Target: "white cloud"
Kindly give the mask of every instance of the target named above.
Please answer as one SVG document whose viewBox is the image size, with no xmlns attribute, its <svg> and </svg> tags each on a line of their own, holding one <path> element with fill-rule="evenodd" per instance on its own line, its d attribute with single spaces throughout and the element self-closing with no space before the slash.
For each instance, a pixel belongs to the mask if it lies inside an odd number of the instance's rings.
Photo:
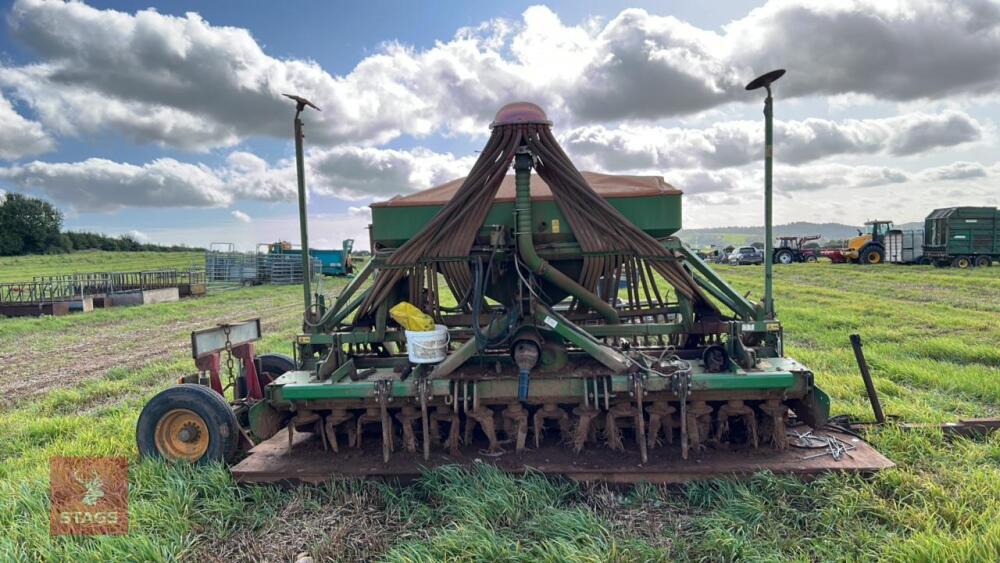
<svg viewBox="0 0 1000 563">
<path fill-rule="evenodd" d="M 55 143 L 45 131 L 40 123 L 29 120 L 17 113 L 11 102 L 0 93 L 0 160 L 14 160 L 47 152 L 54 148 Z"/>
<path fill-rule="evenodd" d="M 151 239 L 147 234 L 141 231 L 132 229 L 127 232 L 127 236 L 131 237 L 134 240 L 141 243 L 149 243 Z"/>
<path fill-rule="evenodd" d="M 158 159 L 141 166 L 102 159 L 92 158 L 74 163 L 49 163 L 37 161 L 0 169 L 0 179 L 20 188 L 41 191 L 55 201 L 82 211 L 108 211 L 126 207 L 177 207 L 226 205 L 232 200 L 217 175 L 207 166 L 183 163 L 172 159 Z"/>
<path fill-rule="evenodd" d="M 990 0 L 962 0 L 947 2 L 932 0 L 872 0 L 801 2 L 783 0 L 770 2 L 724 28 L 729 61 L 733 66 L 760 71 L 780 67 L 791 69 L 776 89 L 781 97 L 841 94 L 868 94 L 881 99 L 902 101 L 960 95 L 993 95 L 1000 83 L 1000 5 Z"/>
<path fill-rule="evenodd" d="M 348 215 L 355 217 L 364 217 L 370 219 L 371 217 L 371 208 L 368 206 L 350 206 L 348 209 Z"/>
<path fill-rule="evenodd" d="M 719 209 L 752 200 L 760 191 L 761 122 L 725 120 L 703 129 L 664 126 L 663 117 L 736 114 L 724 105 L 742 101 L 759 108 L 760 95 L 743 92 L 743 84 L 758 72 L 783 65 L 790 71 L 777 86 L 778 98 L 834 96 L 833 105 L 905 102 L 919 111 L 891 117 L 846 120 L 810 119 L 777 123 L 778 190 L 812 206 L 809 212 L 829 211 L 808 198 L 820 194 L 877 201 L 877 193 L 908 190 L 927 203 L 932 191 L 915 193 L 931 183 L 947 181 L 952 191 L 974 184 L 978 195 L 994 172 L 979 163 L 959 163 L 915 172 L 898 158 L 981 140 L 994 126 L 955 109 L 929 114 L 924 101 L 946 99 L 957 108 L 991 99 L 1000 86 L 1000 11 L 995 3 L 973 0 L 942 3 L 926 0 L 822 2 L 775 0 L 716 31 L 701 29 L 676 19 L 629 8 L 609 20 L 567 25 L 547 6 L 531 7 L 517 21 L 489 20 L 422 50 L 394 42 L 381 45 L 344 75 L 333 75 L 311 60 L 272 57 L 246 29 L 213 25 L 194 13 L 174 17 L 147 10 L 132 13 L 96 9 L 84 4 L 18 0 L 8 14 L 9 35 L 35 53 L 37 61 L 24 65 L 0 64 L 0 88 L 19 105 L 0 100 L 0 158 L 18 159 L 55 148 L 50 135 L 121 135 L 136 141 L 195 151 L 232 147 L 256 135 L 289 139 L 293 105 L 279 94 L 290 91 L 310 98 L 324 110 L 307 114 L 307 182 L 312 193 L 347 199 L 380 199 L 465 175 L 475 158 L 421 149 L 383 149 L 376 146 L 399 136 L 471 134 L 481 138 L 494 111 L 505 102 L 527 98 L 545 106 L 580 168 L 661 173 L 691 195 L 692 209 Z M 206 166 L 165 158 L 138 165 L 95 159 L 69 163 L 34 162 L 0 168 L 0 180 L 7 189 L 37 190 L 70 207 L 90 211 L 124 207 L 227 206 L 242 200 L 295 201 L 295 168 L 292 159 L 268 160 L 234 149 L 220 165 Z M 852 165 L 859 155 L 884 157 L 884 166 Z M 346 213 L 360 224 L 368 218 L 361 210 Z M 16 113 L 22 102 L 30 108 L 31 121 Z"/>
<path fill-rule="evenodd" d="M 976 178 L 984 178 L 991 173 L 986 167 L 977 162 L 969 162 L 959 161 L 948 165 L 927 169 L 921 172 L 921 178 L 928 181 L 951 181 L 964 180 Z"/>
<path fill-rule="evenodd" d="M 238 249 L 253 250 L 258 243 L 273 242 L 277 240 L 284 240 L 298 245 L 300 233 L 297 214 L 284 214 L 262 218 L 255 218 L 252 228 L 234 228 L 232 224 L 216 222 L 206 222 L 199 226 L 179 228 L 152 228 L 144 229 L 150 240 L 160 244 L 183 244 L 202 247 L 207 245 L 207 241 L 222 241 L 234 243 Z M 341 248 L 343 239 L 351 238 L 355 240 L 354 249 L 369 249 L 369 238 L 367 232 L 368 219 L 347 213 L 333 213 L 329 214 L 311 214 L 309 218 L 310 236 L 310 245 L 315 248 Z M 95 225 L 87 230 L 100 231 L 100 227 Z"/>
<path fill-rule="evenodd" d="M 904 171 L 890 167 L 858 165 L 834 164 L 820 164 L 792 167 L 776 167 L 774 178 L 775 189 L 790 192 L 828 189 L 833 188 L 869 188 L 891 184 L 900 184 L 908 181 L 909 177 Z"/>
<path fill-rule="evenodd" d="M 380 198 L 426 188 L 463 176 L 468 172 L 475 160 L 474 156 L 456 157 L 449 153 L 438 153 L 421 148 L 406 151 L 360 147 L 337 147 L 330 149 L 311 151 L 308 164 L 313 180 L 311 187 L 317 193 L 345 198 L 373 197 Z"/>
<path fill-rule="evenodd" d="M 287 158 L 271 165 L 253 153 L 236 151 L 228 155 L 223 165 L 216 168 L 164 158 L 140 165 L 94 158 L 72 163 L 52 163 L 37 161 L 0 169 L 0 182 L 25 190 L 42 192 L 60 204 L 82 211 L 111 211 L 126 207 L 202 207 L 225 206 L 239 200 L 290 202 L 296 200 L 297 186 L 294 163 Z M 474 157 L 457 158 L 449 153 L 436 153 L 423 148 L 416 148 L 409 151 L 356 147 L 311 150 L 307 160 L 307 184 L 311 193 L 354 199 L 364 198 L 379 199 L 428 187 L 464 175 L 472 165 Z"/>
<path fill-rule="evenodd" d="M 231 213 L 232 217 L 238 221 L 244 223 L 250 223 L 252 220 L 250 216 L 246 213 L 242 211 L 238 210 L 233 210 Z"/>
<path fill-rule="evenodd" d="M 297 196 L 297 180 L 294 162 L 290 159 L 282 159 L 273 166 L 255 154 L 243 151 L 235 151 L 226 156 L 225 165 L 216 173 L 236 199 L 250 199 L 268 201 L 294 201 Z"/>
<path fill-rule="evenodd" d="M 725 38 L 713 32 L 702 30 L 670 16 L 663 17 L 650 15 L 644 10 L 626 9 L 591 39 L 596 47 L 575 81 L 564 91 L 569 107 L 585 118 L 596 120 L 628 118 L 651 118 L 689 113 L 704 110 L 736 98 L 742 79 L 739 71 L 724 60 Z"/>
<path fill-rule="evenodd" d="M 309 116 L 307 131 L 313 146 L 378 144 L 404 134 L 416 136 L 459 132 L 479 135 L 499 105 L 515 99 L 534 99 L 567 126 L 625 118 L 652 119 L 700 112 L 732 101 L 759 102 L 759 96 L 744 93 L 742 85 L 757 72 L 783 65 L 791 70 L 778 86 L 778 96 L 849 95 L 901 101 L 956 96 L 990 96 L 1000 85 L 1000 8 L 987 0 L 808 2 L 774 0 L 716 32 L 698 28 L 675 18 L 627 8 L 604 25 L 594 20 L 566 26 L 551 9 L 540 5 L 527 9 L 520 21 L 490 20 L 421 51 L 395 42 L 383 45 L 343 76 L 332 75 L 311 60 L 273 58 L 246 29 L 213 25 L 191 12 L 180 18 L 145 9 L 132 14 L 71 3 L 18 0 L 8 16 L 12 36 L 39 55 L 38 63 L 0 68 L 0 83 L 32 106 L 44 126 L 60 133 L 83 134 L 113 130 L 140 140 L 194 150 L 231 146 L 252 135 L 288 138 L 292 109 L 282 91 L 308 96 L 324 110 Z M 897 147 L 901 154 L 921 149 L 919 143 Z"/>
<path fill-rule="evenodd" d="M 598 125 L 575 128 L 560 136 L 568 151 L 592 167 L 610 171 L 653 169 L 667 170 L 698 167 L 716 169 L 742 165 L 762 160 L 763 151 L 763 128 L 761 122 L 729 121 L 698 129 L 633 125 L 628 124 L 612 127 Z M 775 125 L 776 158 L 782 162 L 798 164 L 829 157 L 878 154 L 900 156 L 980 140 L 983 135 L 984 126 L 964 112 L 948 111 L 938 114 L 913 113 L 886 118 L 836 121 L 821 119 L 808 119 L 801 121 L 778 121 Z"/>
<path fill-rule="evenodd" d="M 545 98 L 543 85 L 533 86 L 520 77 L 514 64 L 504 59 L 483 35 L 467 29 L 450 41 L 421 52 L 393 42 L 363 60 L 346 76 L 332 76 L 313 61 L 275 58 L 268 55 L 246 29 L 211 25 L 194 12 L 178 18 L 146 9 L 132 14 L 110 10 L 99 10 L 83 4 L 24 0 L 16 2 L 9 17 L 12 35 L 39 55 L 41 62 L 21 67 L 0 68 L 0 82 L 34 106 L 43 121 L 66 133 L 92 133 L 110 129 L 123 131 L 137 139 L 191 149 L 231 146 L 241 139 L 252 135 L 289 136 L 293 106 L 281 93 L 295 93 L 308 97 L 324 111 L 309 116 L 309 140 L 319 144 L 384 142 L 401 134 L 425 135 L 441 128 L 468 131 L 470 122 L 486 120 L 499 105 L 518 95 Z"/>
</svg>

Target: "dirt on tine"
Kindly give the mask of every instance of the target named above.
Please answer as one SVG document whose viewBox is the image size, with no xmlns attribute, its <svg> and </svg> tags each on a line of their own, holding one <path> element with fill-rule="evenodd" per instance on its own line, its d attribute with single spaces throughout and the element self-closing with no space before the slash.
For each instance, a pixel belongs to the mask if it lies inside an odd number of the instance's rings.
<svg viewBox="0 0 1000 563">
<path fill-rule="evenodd" d="M 107 323 L 81 332 L 69 331 L 48 336 L 57 342 L 51 350 L 36 350 L 29 345 L 0 354 L 0 362 L 5 372 L 20 374 L 15 378 L 0 378 L 0 392 L 6 399 L 6 407 L 27 399 L 43 395 L 54 389 L 72 387 L 87 380 L 104 377 L 109 370 L 116 368 L 132 370 L 141 368 L 154 362 L 178 355 L 190 349 L 190 331 L 221 321 L 213 317 L 205 318 L 199 317 L 161 324 L 154 318 L 142 318 L 125 320 L 109 319 Z M 226 312 L 225 318 L 234 320 L 257 316 L 261 318 L 263 333 L 277 328 L 287 321 L 299 315 L 298 309 L 284 305 Z"/>
</svg>

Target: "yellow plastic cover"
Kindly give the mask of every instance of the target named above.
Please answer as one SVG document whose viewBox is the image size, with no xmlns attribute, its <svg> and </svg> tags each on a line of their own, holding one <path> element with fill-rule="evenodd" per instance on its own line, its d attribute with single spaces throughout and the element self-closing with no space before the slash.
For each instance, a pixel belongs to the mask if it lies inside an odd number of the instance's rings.
<svg viewBox="0 0 1000 563">
<path fill-rule="evenodd" d="M 407 302 L 403 301 L 392 307 L 389 311 L 390 316 L 406 330 L 415 331 L 432 331 L 436 328 L 433 318 L 423 312 L 415 306 Z"/>
</svg>

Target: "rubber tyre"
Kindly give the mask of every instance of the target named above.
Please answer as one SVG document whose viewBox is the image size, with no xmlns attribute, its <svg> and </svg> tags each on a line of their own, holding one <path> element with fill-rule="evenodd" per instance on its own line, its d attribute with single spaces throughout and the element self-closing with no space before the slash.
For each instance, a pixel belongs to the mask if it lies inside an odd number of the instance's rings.
<svg viewBox="0 0 1000 563">
<path fill-rule="evenodd" d="M 925 257 L 921 257 L 917 259 L 916 264 L 918 265 L 922 265 L 926 266 L 931 264 L 931 260 Z"/>
<path fill-rule="evenodd" d="M 960 256 L 953 259 L 952 266 L 958 268 L 963 269 L 967 269 L 974 266 L 972 259 L 966 256 Z"/>
<path fill-rule="evenodd" d="M 258 356 L 261 371 L 260 376 L 260 380 L 262 388 L 276 379 L 285 373 L 297 369 L 293 359 L 283 354 L 265 354 Z"/>
<path fill-rule="evenodd" d="M 881 264 L 884 260 L 884 250 L 880 245 L 874 244 L 868 244 L 861 249 L 858 256 L 858 262 L 862 264 Z"/>
<path fill-rule="evenodd" d="M 805 257 L 805 262 L 810 263 L 814 263 L 818 261 L 817 257 L 814 255 L 810 255 Z"/>
<path fill-rule="evenodd" d="M 790 264 L 795 261 L 792 252 L 787 250 L 781 250 L 776 252 L 774 256 L 775 263 L 786 264 Z"/>
<path fill-rule="evenodd" d="M 186 409 L 192 411 L 202 419 L 208 429 L 209 441 L 206 452 L 194 462 L 199 465 L 211 462 L 231 462 L 238 452 L 240 431 L 235 415 L 223 397 L 208 387 L 196 384 L 180 384 L 164 390 L 153 397 L 144 407 L 139 417 L 136 428 L 137 445 L 141 456 L 176 461 L 164 457 L 156 446 L 155 435 L 157 424 L 167 413 L 175 409 Z"/>
<path fill-rule="evenodd" d="M 992 264 L 991 258 L 988 256 L 980 256 L 975 258 L 975 267 L 990 267 Z"/>
</svg>

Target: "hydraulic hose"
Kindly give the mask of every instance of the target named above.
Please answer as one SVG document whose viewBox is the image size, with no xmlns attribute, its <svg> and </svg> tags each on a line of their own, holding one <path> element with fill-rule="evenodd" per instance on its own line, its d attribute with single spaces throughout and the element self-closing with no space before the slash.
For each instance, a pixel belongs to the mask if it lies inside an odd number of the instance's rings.
<svg viewBox="0 0 1000 563">
<path fill-rule="evenodd" d="M 516 193 L 517 231 L 517 242 L 518 254 L 531 271 L 547 280 L 568 293 L 601 315 L 609 324 L 620 324 L 618 312 L 609 304 L 552 266 L 538 255 L 533 243 L 530 189 L 530 173 L 532 166 L 532 156 L 525 152 L 519 152 L 515 157 L 514 162 Z"/>
</svg>

